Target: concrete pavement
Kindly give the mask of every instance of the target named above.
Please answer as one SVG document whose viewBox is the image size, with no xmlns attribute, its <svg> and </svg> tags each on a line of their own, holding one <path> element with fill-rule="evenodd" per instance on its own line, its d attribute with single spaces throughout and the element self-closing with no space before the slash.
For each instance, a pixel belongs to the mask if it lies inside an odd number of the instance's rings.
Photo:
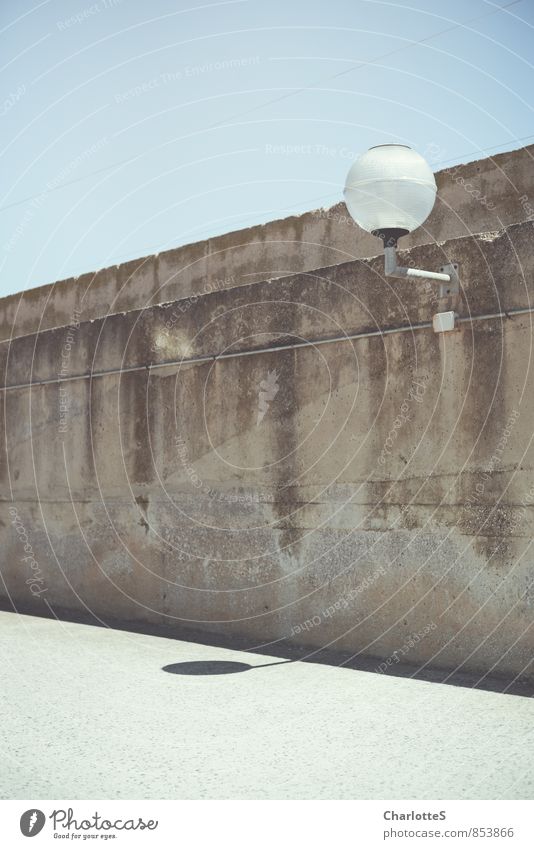
<svg viewBox="0 0 534 849">
<path fill-rule="evenodd" d="M 127 632 L 0 612 L 1 680 L 1 798 L 55 799 L 111 798 L 406 799 L 531 799 L 534 793 L 533 739 L 534 735 L 534 703 L 532 699 L 385 676 L 338 667 L 299 662 Z"/>
</svg>

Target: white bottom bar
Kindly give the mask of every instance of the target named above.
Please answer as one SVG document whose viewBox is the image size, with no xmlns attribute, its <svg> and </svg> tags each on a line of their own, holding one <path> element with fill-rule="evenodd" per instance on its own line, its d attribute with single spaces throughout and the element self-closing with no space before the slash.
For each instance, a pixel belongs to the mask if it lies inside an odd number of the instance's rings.
<svg viewBox="0 0 534 849">
<path fill-rule="evenodd" d="M 28 837 L 37 837 L 35 846 L 88 845 L 138 845 L 160 847 L 190 847 L 194 849 L 217 846 L 248 847 L 271 849 L 275 846 L 317 848 L 331 845 L 367 849 L 380 846 L 505 847 L 534 847 L 533 804 L 529 801 L 195 801 L 142 800 L 138 801 L 91 800 L 79 801 L 22 801 L 0 800 L 1 843 L 7 847 L 28 846 Z"/>
</svg>

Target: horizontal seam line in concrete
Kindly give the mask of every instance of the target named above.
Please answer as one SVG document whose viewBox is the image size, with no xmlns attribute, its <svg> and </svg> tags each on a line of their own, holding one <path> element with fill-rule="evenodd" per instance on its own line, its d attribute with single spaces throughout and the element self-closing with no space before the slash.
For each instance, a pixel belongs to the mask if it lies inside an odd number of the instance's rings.
<svg viewBox="0 0 534 849">
<path fill-rule="evenodd" d="M 432 328 L 432 321 L 398 327 L 382 329 L 335 337 L 330 337 L 284 345 L 278 345 L 262 348 L 226 353 L 207 355 L 177 360 L 164 361 L 160 363 L 149 364 L 105 370 L 15 384 L 0 387 L 1 392 L 38 386 L 102 377 L 111 375 L 154 370 L 176 366 L 181 366 L 263 354 L 316 346 L 324 344 L 333 344 L 361 339 L 400 333 L 413 332 Z M 457 323 L 466 323 L 499 318 L 508 318 L 512 316 L 530 314 L 534 312 L 534 307 L 528 307 L 498 312 L 457 318 Z"/>
<path fill-rule="evenodd" d="M 124 499 L 119 496 L 107 495 L 103 498 L 61 498 L 55 497 L 51 499 L 41 497 L 38 502 L 54 504 L 58 503 L 77 503 L 100 504 L 104 505 L 109 502 L 141 506 L 135 499 Z M 284 504 L 302 504 L 314 506 L 328 506 L 333 503 L 345 503 L 339 500 L 329 501 L 308 501 L 296 499 L 284 501 L 264 498 L 253 501 L 249 499 L 248 502 L 243 495 L 243 503 L 272 505 L 273 503 Z M 440 505 L 438 509 L 448 509 L 454 507 L 472 507 L 471 502 L 451 502 Z M 534 509 L 534 502 L 530 504 L 524 504 L 520 502 L 504 502 L 502 507 L 521 507 L 527 510 Z M 195 501 L 199 501 L 201 497 L 192 492 L 170 492 L 174 496 L 194 497 Z M 376 501 L 358 502 L 353 500 L 347 507 L 358 506 L 376 506 Z M 147 498 L 151 504 L 157 503 L 168 504 L 168 498 L 155 498 L 148 493 Z M 413 507 L 435 507 L 434 502 L 420 502 L 412 502 Z M 387 501 L 384 506 L 391 507 L 404 507 L 406 502 Z M 17 497 L 17 503 L 37 503 L 35 498 L 25 498 Z M 482 509 L 494 509 L 494 504 L 487 503 L 475 505 Z M 8 497 L 0 497 L 0 503 L 12 503 L 12 499 Z M 220 498 L 221 501 L 234 502 L 231 498 Z"/>
</svg>

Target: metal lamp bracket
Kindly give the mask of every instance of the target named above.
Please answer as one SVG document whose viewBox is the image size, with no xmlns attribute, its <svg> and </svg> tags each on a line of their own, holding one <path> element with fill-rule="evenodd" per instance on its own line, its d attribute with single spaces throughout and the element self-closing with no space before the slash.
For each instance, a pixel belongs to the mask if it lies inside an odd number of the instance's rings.
<svg viewBox="0 0 534 849">
<path fill-rule="evenodd" d="M 439 297 L 444 298 L 453 295 L 459 294 L 460 289 L 459 288 L 460 283 L 459 278 L 459 267 L 458 263 L 450 263 L 440 267 L 440 273 L 449 275 L 450 279 L 448 282 L 441 282 L 439 286 Z"/>
<path fill-rule="evenodd" d="M 439 272 L 428 271 L 415 268 L 399 266 L 397 260 L 396 244 L 392 244 L 394 238 L 392 237 L 386 241 L 387 234 L 384 234 L 384 270 L 386 276 L 408 279 L 423 279 L 439 281 L 440 285 L 439 290 L 439 296 L 444 297 L 459 293 L 459 268 L 458 263 L 451 263 L 442 266 Z"/>
</svg>

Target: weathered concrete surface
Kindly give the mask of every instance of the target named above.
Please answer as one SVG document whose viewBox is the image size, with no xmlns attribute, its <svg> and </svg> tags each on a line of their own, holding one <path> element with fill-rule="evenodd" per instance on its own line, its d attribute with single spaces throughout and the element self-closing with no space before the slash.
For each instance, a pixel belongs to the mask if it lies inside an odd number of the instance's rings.
<svg viewBox="0 0 534 849">
<path fill-rule="evenodd" d="M 299 272 L 311 270 L 377 254 L 379 241 L 359 229 L 350 218 L 342 202 L 326 210 L 318 210 L 231 233 L 68 279 L 0 299 L 0 340 L 68 324 L 77 310 L 88 320 L 119 312 L 145 308 L 150 305 Z M 533 216 L 534 175 L 532 146 L 440 171 L 436 174 L 438 197 L 434 210 L 425 225 L 403 240 L 404 247 L 443 241 L 461 236 L 499 229 Z M 444 158 L 439 150 L 431 149 L 424 152 L 431 161 Z"/>
<path fill-rule="evenodd" d="M 0 612 L 1 691 L 6 700 L 1 728 L 4 769 L 0 778 L 0 797 L 24 799 L 207 799 L 531 799 L 534 791 L 534 773 L 529 742 L 534 720 L 534 703 L 531 699 L 371 674 L 348 669 L 297 662 L 286 663 L 266 654 L 262 656 L 172 640 Z M 236 674 L 201 674 L 204 665 L 214 672 L 218 664 L 249 664 L 251 668 Z M 166 674 L 161 668 L 177 664 L 195 664 L 192 674 Z"/>
<path fill-rule="evenodd" d="M 89 372 L 116 371 L 91 379 L 8 390 L 3 408 L 1 536 L 3 595 L 24 609 L 93 611 L 98 617 L 243 635 L 252 643 L 267 645 L 283 641 L 371 656 L 391 667 L 396 661 L 517 677 L 533 675 L 532 529 L 534 524 L 532 349 L 531 315 L 461 324 L 459 331 L 442 337 L 425 330 L 148 370 L 146 364 L 347 334 L 428 321 L 438 305 L 435 287 L 382 278 L 380 257 L 212 293 L 205 296 L 29 336 L 0 346 L 1 366 L 8 386 Z M 533 222 L 524 222 L 501 233 L 414 248 L 403 259 L 428 269 L 452 259 L 460 262 L 463 291 L 456 308 L 463 317 L 526 307 L 533 301 Z"/>
</svg>

